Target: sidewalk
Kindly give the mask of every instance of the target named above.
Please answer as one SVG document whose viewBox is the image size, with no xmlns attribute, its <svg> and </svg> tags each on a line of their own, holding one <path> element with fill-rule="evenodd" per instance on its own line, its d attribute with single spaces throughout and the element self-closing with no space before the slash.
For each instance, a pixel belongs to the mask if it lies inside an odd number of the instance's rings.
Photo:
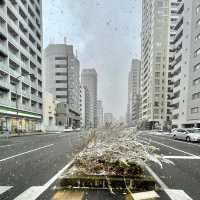
<svg viewBox="0 0 200 200">
<path fill-rule="evenodd" d="M 43 135 L 52 134 L 61 133 L 59 132 L 55 132 L 57 131 L 53 132 L 34 132 L 22 133 L 8 134 L 2 134 L 1 133 L 0 138 L 4 138 L 17 137 L 22 137 L 36 135 Z"/>
</svg>

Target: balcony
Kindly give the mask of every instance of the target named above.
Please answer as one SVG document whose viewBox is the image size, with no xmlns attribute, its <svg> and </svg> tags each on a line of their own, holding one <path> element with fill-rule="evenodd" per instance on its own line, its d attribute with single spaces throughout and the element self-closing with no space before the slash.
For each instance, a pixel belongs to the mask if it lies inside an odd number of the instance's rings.
<svg viewBox="0 0 200 200">
<path fill-rule="evenodd" d="M 10 103 L 8 98 L 0 98 L 0 105 L 6 106 L 10 106 Z"/>
<path fill-rule="evenodd" d="M 3 88 L 5 88 L 8 92 L 10 88 L 10 85 L 8 81 L 9 80 L 4 79 L 0 79 L 0 87 Z"/>
<path fill-rule="evenodd" d="M 31 108 L 29 104 L 22 104 L 21 107 L 21 109 L 26 111 L 30 111 Z"/>
<path fill-rule="evenodd" d="M 31 84 L 30 78 L 29 80 L 28 76 L 23 76 L 21 80 L 26 84 L 29 85 Z"/>
<path fill-rule="evenodd" d="M 20 76 L 20 72 L 16 70 L 10 68 L 9 70 L 11 75 L 14 77 L 19 77 Z"/>
<path fill-rule="evenodd" d="M 18 31 L 18 23 L 13 21 L 8 17 L 7 16 L 7 21 L 10 26 L 14 29 L 17 34 Z"/>
<path fill-rule="evenodd" d="M 6 11 L 1 8 L 0 11 L 0 15 L 6 22 L 6 16 L 5 18 L 6 14 Z"/>
<path fill-rule="evenodd" d="M 5 24 L 4 25 L 0 24 L 0 31 L 5 37 L 7 35 L 6 26 L 4 26 Z"/>
<path fill-rule="evenodd" d="M 7 48 L 5 44 L 1 43 L 0 44 L 0 50 L 6 58 L 8 54 L 7 53 Z"/>
<path fill-rule="evenodd" d="M 6 62 L 1 62 L 0 60 L 0 69 L 3 71 L 8 73 L 9 72 L 8 63 Z"/>
<path fill-rule="evenodd" d="M 30 99 L 30 91 L 28 90 L 22 90 L 22 96 L 26 97 L 26 98 Z"/>
<path fill-rule="evenodd" d="M 18 55 L 16 54 L 10 53 L 9 56 L 10 59 L 20 66 L 20 60 Z"/>
</svg>

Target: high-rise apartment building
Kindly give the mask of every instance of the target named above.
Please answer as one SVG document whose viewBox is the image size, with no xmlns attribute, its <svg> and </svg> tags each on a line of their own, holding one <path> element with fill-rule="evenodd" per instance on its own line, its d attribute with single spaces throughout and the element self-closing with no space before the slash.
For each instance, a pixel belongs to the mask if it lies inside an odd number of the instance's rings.
<svg viewBox="0 0 200 200">
<path fill-rule="evenodd" d="M 139 60 L 135 59 L 132 60 L 131 69 L 129 73 L 128 86 L 128 96 L 127 115 L 127 125 L 130 126 L 136 126 L 139 120 L 140 104 L 140 73 L 141 63 Z"/>
<path fill-rule="evenodd" d="M 79 79 L 80 71 L 80 64 L 78 58 L 74 54 L 73 47 L 72 45 L 62 44 L 51 44 L 45 49 L 44 56 L 44 71 L 45 75 L 44 80 L 44 87 L 46 91 L 54 95 L 55 99 L 61 103 L 58 103 L 56 124 L 59 126 L 74 127 L 80 127 L 80 83 Z"/>
<path fill-rule="evenodd" d="M 200 127 L 200 0 L 183 0 L 178 2 L 177 0 L 176 15 L 178 15 L 178 19 L 175 24 L 173 29 L 175 33 L 172 39 L 171 43 L 174 47 L 173 50 L 174 54 L 171 66 L 173 75 L 173 83 L 174 83 L 172 100 L 171 100 L 173 108 L 172 111 L 172 121 L 173 127 L 189 127 L 196 126 Z"/>
<path fill-rule="evenodd" d="M 91 121 L 90 127 L 92 127 L 96 128 L 97 126 L 97 73 L 95 69 L 83 69 L 82 73 L 81 74 L 81 81 L 82 85 L 88 89 L 90 98 L 90 123 Z"/>
<path fill-rule="evenodd" d="M 25 0 L 1 0 L 0 3 L 0 116 L 0 127 L 7 127 L 11 132 L 22 131 L 34 131 L 40 128 L 42 117 L 42 42 L 42 0 L 29 1 Z"/>
<path fill-rule="evenodd" d="M 90 97 L 88 89 L 85 87 L 81 86 L 81 94 L 80 92 L 81 100 L 81 127 L 85 129 L 91 128 L 90 127 L 90 123 L 91 125 L 90 120 Z"/>
<path fill-rule="evenodd" d="M 103 102 L 100 100 L 98 100 L 97 103 L 97 125 L 98 127 L 102 127 L 103 125 Z"/>
<path fill-rule="evenodd" d="M 141 75 L 141 91 L 142 111 L 141 120 L 147 121 L 150 128 L 152 128 L 158 125 L 162 126 L 167 119 L 167 105 L 168 83 L 168 64 L 169 66 L 168 57 L 169 23 L 169 0 L 143 0 L 142 3 L 142 52 Z"/>
</svg>

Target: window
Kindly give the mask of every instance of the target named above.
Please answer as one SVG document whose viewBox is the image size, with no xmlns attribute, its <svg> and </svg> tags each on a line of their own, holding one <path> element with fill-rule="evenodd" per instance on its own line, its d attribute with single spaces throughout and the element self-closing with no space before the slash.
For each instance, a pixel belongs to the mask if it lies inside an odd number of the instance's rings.
<svg viewBox="0 0 200 200">
<path fill-rule="evenodd" d="M 56 76 L 66 76 L 67 74 L 68 73 L 58 72 L 57 71 Z"/>
<path fill-rule="evenodd" d="M 155 72 L 155 77 L 160 77 L 160 72 Z"/>
<path fill-rule="evenodd" d="M 156 85 L 159 85 L 160 84 L 160 80 L 158 79 L 156 79 L 155 82 Z"/>
<path fill-rule="evenodd" d="M 198 64 L 194 66 L 194 71 L 196 71 L 200 69 L 200 63 L 198 63 Z"/>
<path fill-rule="evenodd" d="M 67 60 L 67 58 L 65 57 L 55 57 L 55 60 Z"/>
<path fill-rule="evenodd" d="M 155 87 L 155 92 L 159 92 L 160 91 L 160 87 Z"/>
<path fill-rule="evenodd" d="M 191 114 L 199 113 L 199 107 L 196 107 L 194 108 L 191 109 Z"/>
<path fill-rule="evenodd" d="M 200 78 L 198 78 L 193 81 L 193 85 L 197 85 L 200 84 Z"/>
<path fill-rule="evenodd" d="M 196 23 L 197 27 L 198 26 L 200 25 L 200 19 L 198 19 Z"/>
<path fill-rule="evenodd" d="M 56 83 L 67 83 L 67 80 L 56 80 Z"/>
<path fill-rule="evenodd" d="M 196 8 L 196 13 L 197 15 L 200 11 L 200 6 L 199 4 Z"/>
<path fill-rule="evenodd" d="M 200 53 L 200 48 L 196 50 L 194 54 L 195 57 L 199 55 Z"/>
<path fill-rule="evenodd" d="M 59 68 L 67 68 L 67 66 L 65 65 L 57 65 L 54 67 Z"/>
<path fill-rule="evenodd" d="M 67 88 L 56 88 L 56 91 L 67 91 Z"/>
<path fill-rule="evenodd" d="M 67 95 L 56 95 L 56 98 L 67 98 Z"/>
<path fill-rule="evenodd" d="M 200 40 L 200 32 L 195 38 L 195 40 Z"/>
<path fill-rule="evenodd" d="M 192 99 L 195 100 L 200 98 L 200 92 L 196 93 L 195 92 L 192 96 Z"/>
</svg>

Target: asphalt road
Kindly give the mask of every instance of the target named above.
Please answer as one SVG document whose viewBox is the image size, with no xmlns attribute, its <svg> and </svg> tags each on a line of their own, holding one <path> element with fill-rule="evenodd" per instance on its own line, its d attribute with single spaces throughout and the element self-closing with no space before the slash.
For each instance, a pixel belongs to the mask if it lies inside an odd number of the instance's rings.
<svg viewBox="0 0 200 200">
<path fill-rule="evenodd" d="M 199 191 L 200 185 L 200 144 L 194 143 L 188 143 L 184 141 L 174 140 L 169 136 L 156 135 L 147 133 L 142 133 L 139 137 L 141 141 L 145 141 L 159 148 L 159 152 L 165 156 L 165 157 L 171 161 L 173 161 L 174 165 L 170 164 L 163 164 L 163 168 L 155 164 L 151 165 L 150 167 L 162 189 L 165 193 L 169 193 L 170 199 L 185 200 L 200 200 L 200 189 Z"/>
<path fill-rule="evenodd" d="M 79 132 L 68 133 L 39 135 L 12 138 L 6 139 L 0 138 L 0 200 L 27 200 L 36 199 L 36 195 L 40 200 L 51 199 L 49 197 L 52 193 L 52 188 L 55 183 L 58 174 L 57 173 L 70 162 L 74 155 L 83 148 L 84 134 Z"/>
<path fill-rule="evenodd" d="M 68 133 L 28 136 L 26 137 L 20 137 L 5 139 L 0 138 L 0 200 L 46 200 L 51 199 L 53 193 L 53 189 L 56 184 L 56 180 L 58 176 L 58 172 L 65 167 L 71 161 L 73 157 L 79 150 L 83 148 L 83 133 L 78 132 Z M 160 153 L 164 155 L 168 159 L 174 162 L 174 165 L 170 164 L 163 164 L 163 169 L 159 165 L 153 164 L 150 167 L 150 171 L 161 187 L 161 191 L 159 193 L 161 200 L 200 200 L 200 192 L 199 188 L 200 184 L 200 144 L 190 143 L 182 141 L 176 141 L 167 136 L 154 135 L 147 133 L 142 133 L 138 138 L 143 142 L 147 142 L 159 148 Z M 91 200 L 103 199 L 107 200 L 106 195 L 97 195 L 94 199 L 94 196 L 91 192 Z M 108 199 L 120 199 L 115 196 Z"/>
</svg>

